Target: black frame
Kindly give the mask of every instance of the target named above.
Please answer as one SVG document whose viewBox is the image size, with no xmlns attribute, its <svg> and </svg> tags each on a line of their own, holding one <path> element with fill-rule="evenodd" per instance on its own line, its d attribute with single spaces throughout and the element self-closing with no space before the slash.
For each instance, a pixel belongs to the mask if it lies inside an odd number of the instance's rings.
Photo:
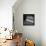
<svg viewBox="0 0 46 46">
<path fill-rule="evenodd" d="M 23 14 L 23 25 L 35 25 L 35 14 Z"/>
</svg>

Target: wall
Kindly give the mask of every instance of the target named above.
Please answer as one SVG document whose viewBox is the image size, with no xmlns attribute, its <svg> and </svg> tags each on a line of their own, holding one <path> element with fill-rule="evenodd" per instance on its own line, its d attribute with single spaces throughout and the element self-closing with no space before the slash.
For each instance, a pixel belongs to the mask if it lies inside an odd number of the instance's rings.
<svg viewBox="0 0 46 46">
<path fill-rule="evenodd" d="M 22 5 L 18 5 L 20 6 L 16 9 L 17 8 L 13 9 L 14 13 L 14 17 L 15 21 L 14 24 L 15 22 L 15 28 L 19 31 L 17 32 L 22 32 L 23 34 L 23 36 L 26 40 L 26 38 L 29 39 L 34 40 L 36 45 L 37 46 L 41 46 L 41 36 L 40 31 L 41 33 L 40 28 L 40 15 L 41 7 L 41 3 L 40 5 L 41 1 L 39 0 L 22 0 L 24 1 L 20 4 Z M 23 16 L 24 12 L 26 14 L 35 14 L 35 25 L 33 26 L 23 26 Z M 14 4 L 14 6 L 15 6 L 15 5 Z M 15 12 L 15 10 L 16 10 L 16 11 Z"/>
<path fill-rule="evenodd" d="M 46 0 L 42 0 L 41 3 L 41 19 L 40 17 L 41 25 L 41 36 L 42 46 L 46 46 Z"/>
<path fill-rule="evenodd" d="M 6 27 L 10 29 L 12 28 L 12 8 L 13 4 L 17 1 L 15 0 L 0 0 L 0 27 Z"/>
</svg>

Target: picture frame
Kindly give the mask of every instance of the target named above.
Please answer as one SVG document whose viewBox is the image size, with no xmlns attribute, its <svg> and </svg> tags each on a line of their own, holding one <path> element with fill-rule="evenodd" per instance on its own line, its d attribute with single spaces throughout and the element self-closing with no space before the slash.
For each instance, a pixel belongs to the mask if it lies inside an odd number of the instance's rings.
<svg viewBox="0 0 46 46">
<path fill-rule="evenodd" d="M 35 25 L 35 14 L 23 14 L 23 23 L 24 27 L 26 25 L 32 25 L 30 26 Z"/>
</svg>

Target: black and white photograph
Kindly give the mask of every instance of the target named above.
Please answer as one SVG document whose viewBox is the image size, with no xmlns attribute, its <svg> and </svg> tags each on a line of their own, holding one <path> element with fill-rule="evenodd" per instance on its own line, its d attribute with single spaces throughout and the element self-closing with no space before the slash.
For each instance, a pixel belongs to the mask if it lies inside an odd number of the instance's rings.
<svg viewBox="0 0 46 46">
<path fill-rule="evenodd" d="M 35 15 L 33 14 L 23 14 L 23 25 L 35 25 Z"/>
</svg>

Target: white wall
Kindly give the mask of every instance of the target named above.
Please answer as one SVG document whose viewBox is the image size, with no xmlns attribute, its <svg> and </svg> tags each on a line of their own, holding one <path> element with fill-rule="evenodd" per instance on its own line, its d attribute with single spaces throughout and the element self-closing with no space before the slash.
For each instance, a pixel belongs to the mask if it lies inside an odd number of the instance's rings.
<svg viewBox="0 0 46 46">
<path fill-rule="evenodd" d="M 42 46 L 46 46 L 46 0 L 42 0 L 41 3 L 41 20 L 40 18 L 41 22 L 41 36 L 42 40 L 41 38 L 42 42 Z"/>
<path fill-rule="evenodd" d="M 10 29 L 12 28 L 12 8 L 13 4 L 17 1 L 15 0 L 0 0 L 0 27 L 6 27 Z"/>
<path fill-rule="evenodd" d="M 41 39 L 40 35 L 41 37 L 40 31 L 41 33 L 40 26 L 40 15 L 41 7 L 41 3 L 40 5 L 41 1 L 39 0 L 23 0 L 23 3 L 22 1 L 21 6 L 20 4 L 16 11 L 14 10 L 15 19 L 14 17 L 15 21 L 15 28 L 19 31 L 17 32 L 22 32 L 25 39 L 27 37 L 29 39 L 31 39 L 35 41 L 36 45 L 37 46 L 41 46 Z M 23 14 L 35 14 L 35 25 L 33 26 L 23 26 Z M 14 4 L 14 6 L 15 6 L 15 5 Z M 15 9 L 16 9 L 16 8 L 15 7 Z"/>
</svg>

